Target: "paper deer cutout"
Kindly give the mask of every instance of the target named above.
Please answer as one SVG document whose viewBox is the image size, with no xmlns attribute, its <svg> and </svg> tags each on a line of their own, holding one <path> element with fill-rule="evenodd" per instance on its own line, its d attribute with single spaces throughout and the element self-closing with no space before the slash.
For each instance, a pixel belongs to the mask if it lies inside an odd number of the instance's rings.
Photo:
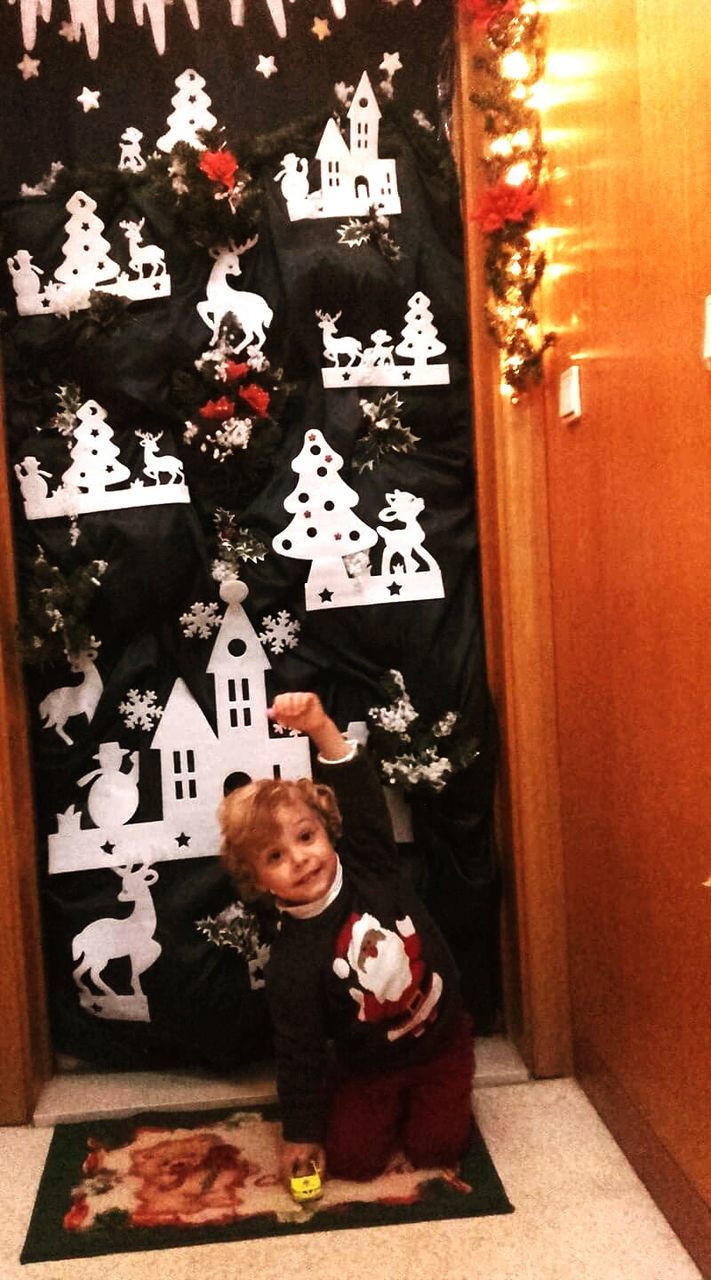
<svg viewBox="0 0 711 1280">
<path fill-rule="evenodd" d="M 233 355 L 252 345 L 261 350 L 266 338 L 266 332 L 273 318 L 273 311 L 262 296 L 253 292 L 236 289 L 228 283 L 228 278 L 241 276 L 240 256 L 257 244 L 258 234 L 237 247 L 233 242 L 220 248 L 211 248 L 209 252 L 214 262 L 206 287 L 206 299 L 197 305 L 198 315 L 212 332 L 210 346 L 217 344 L 223 320 L 230 314 L 244 334 L 242 340 L 233 350 Z"/>
<path fill-rule="evenodd" d="M 336 325 L 342 314 L 340 310 L 333 315 L 320 310 L 314 311 L 322 334 L 324 360 L 328 363 L 321 368 L 324 388 L 338 388 L 350 386 L 396 386 L 449 384 L 450 378 L 449 363 L 433 363 L 433 358 L 445 352 L 447 347 L 438 337 L 428 296 L 418 290 L 409 298 L 399 343 L 393 348 L 393 337 L 384 329 L 378 329 L 370 334 L 371 345 L 365 348 L 360 340 L 348 335 L 336 336 Z M 395 356 L 400 357 L 400 362 L 395 362 Z"/>
<path fill-rule="evenodd" d="M 122 882 L 117 902 L 134 904 L 129 916 L 120 918 L 104 917 L 91 922 L 72 941 L 72 954 L 75 965 L 73 976 L 79 991 L 80 1005 L 95 1016 L 119 1020 L 150 1021 L 148 1003 L 141 985 L 141 976 L 155 963 L 162 951 L 162 946 L 154 937 L 157 922 L 151 887 L 158 879 L 157 871 L 141 862 L 129 865 L 119 865 L 107 854 L 107 862 Z M 111 961 L 126 959 L 130 962 L 130 994 L 121 994 L 115 991 L 102 976 Z M 87 977 L 92 986 L 87 985 Z"/>
<path fill-rule="evenodd" d="M 94 662 L 98 654 L 100 641 L 69 658 L 70 670 L 83 675 L 80 685 L 60 687 L 50 692 L 39 705 L 39 714 L 44 722 L 43 727 L 47 729 L 54 728 L 61 739 L 69 745 L 73 745 L 73 740 L 65 730 L 66 721 L 75 716 L 84 715 L 89 723 L 92 719 L 103 690 L 103 682 Z"/>
</svg>

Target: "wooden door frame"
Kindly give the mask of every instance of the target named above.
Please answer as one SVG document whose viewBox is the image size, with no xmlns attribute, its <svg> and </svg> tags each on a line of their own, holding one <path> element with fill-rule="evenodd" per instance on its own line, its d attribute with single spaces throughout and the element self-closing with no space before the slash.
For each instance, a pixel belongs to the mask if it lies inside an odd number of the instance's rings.
<svg viewBox="0 0 711 1280">
<path fill-rule="evenodd" d="M 504 998 L 508 1030 L 535 1077 L 569 1074 L 572 1065 L 557 757 L 547 509 L 543 397 L 536 392 L 514 408 L 498 394 L 498 355 L 482 324 L 485 295 L 482 244 L 468 215 L 481 184 L 481 129 L 468 97 L 472 91 L 471 27 L 460 20 L 457 44 L 457 102 L 454 131 L 461 172 L 468 285 L 480 535 L 489 680 L 499 719 L 502 744 L 498 808 L 499 834 L 505 888 L 503 918 Z M 4 941 L 0 974 L 0 1125 L 29 1122 L 41 1087 L 53 1072 L 43 971 L 35 848 L 33 787 L 22 671 L 16 641 L 17 602 L 7 460 L 0 416 L 0 833 L 0 934 Z"/>
</svg>

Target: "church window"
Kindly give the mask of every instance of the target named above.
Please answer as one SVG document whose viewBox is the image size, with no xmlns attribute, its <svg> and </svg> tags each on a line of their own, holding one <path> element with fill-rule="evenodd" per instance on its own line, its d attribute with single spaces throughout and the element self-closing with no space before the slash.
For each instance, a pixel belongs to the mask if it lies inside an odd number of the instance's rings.
<svg viewBox="0 0 711 1280">
<path fill-rule="evenodd" d="M 175 798 L 179 800 L 197 798 L 197 784 L 195 774 L 195 752 L 191 749 L 185 750 L 174 750 L 172 754 Z"/>
</svg>

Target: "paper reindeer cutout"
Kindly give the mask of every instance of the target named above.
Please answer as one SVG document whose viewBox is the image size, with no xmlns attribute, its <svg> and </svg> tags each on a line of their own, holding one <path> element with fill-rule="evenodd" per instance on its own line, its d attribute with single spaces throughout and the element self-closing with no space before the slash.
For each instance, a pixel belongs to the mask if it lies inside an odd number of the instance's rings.
<svg viewBox="0 0 711 1280">
<path fill-rule="evenodd" d="M 170 296 L 171 282 L 166 269 L 164 251 L 157 245 L 143 243 L 144 218 L 140 222 L 124 221 L 119 223 L 128 243 L 128 270 L 124 271 L 110 255 L 111 244 L 103 235 L 104 225 L 96 213 L 97 203 L 83 191 L 77 190 L 65 204 L 69 217 L 65 225 L 66 239 L 63 248 L 64 259 L 43 289 L 44 271 L 34 263 L 31 253 L 22 247 L 6 259 L 16 297 L 17 311 L 20 316 L 58 313 L 67 314 L 90 306 L 90 293 L 96 291 L 109 293 L 134 301 Z"/>
<path fill-rule="evenodd" d="M 181 677 L 175 680 L 149 749 L 160 754 L 161 809 L 154 819 L 134 822 L 141 791 L 140 755 L 114 742 L 99 743 L 96 768 L 77 781 L 77 787 L 90 790 L 77 798 L 86 804 L 86 818 L 73 802 L 57 819 L 58 832 L 49 835 L 49 874 L 105 867 L 107 851 L 120 866 L 186 858 L 217 856 L 220 840 L 216 810 L 224 793 L 243 780 L 262 777 L 296 778 L 311 775 L 309 747 L 305 737 L 282 737 L 271 731 L 268 718 L 265 673 L 271 666 L 242 604 L 248 588 L 235 578 L 223 581 L 219 592 L 227 607 L 215 638 L 207 668 L 214 685 L 214 715 L 211 723 Z"/>
<path fill-rule="evenodd" d="M 45 729 L 53 729 L 66 744 L 73 745 L 73 740 L 66 731 L 65 726 L 68 720 L 76 716 L 83 715 L 91 722 L 103 689 L 103 682 L 95 663 L 98 653 L 100 642 L 96 641 L 93 645 L 68 659 L 70 668 L 74 673 L 82 674 L 81 684 L 61 687 L 49 692 L 39 706 L 39 713 Z"/>
<path fill-rule="evenodd" d="M 143 448 L 143 465 L 138 475 L 127 485 L 131 475 L 130 468 L 119 461 L 119 449 L 113 441 L 113 432 L 107 421 L 107 411 L 97 401 L 89 399 L 77 411 L 78 424 L 74 429 L 70 454 L 72 461 L 54 492 L 50 494 L 47 482 L 52 476 L 42 469 L 37 458 L 29 454 L 13 467 L 21 488 L 26 518 L 30 520 L 144 506 L 190 502 L 190 496 L 183 474 L 183 464 L 174 455 L 157 453 L 163 433 L 154 434 L 141 430 L 134 432 Z"/>
<path fill-rule="evenodd" d="M 242 341 L 232 349 L 233 356 L 251 345 L 261 350 L 266 338 L 266 330 L 271 323 L 274 313 L 263 297 L 253 292 L 236 289 L 228 283 L 228 277 L 241 276 L 240 256 L 257 244 L 258 234 L 237 247 L 232 242 L 227 246 L 208 250 L 214 262 L 206 287 L 206 299 L 197 304 L 198 313 L 205 324 L 212 329 L 210 347 L 218 343 L 222 323 L 226 316 L 231 315 L 244 334 Z"/>
<path fill-rule="evenodd" d="M 81 1007 L 94 1016 L 115 1020 L 150 1021 L 148 1002 L 140 982 L 141 976 L 155 963 L 162 951 L 162 946 L 154 937 L 157 920 L 150 888 L 158 879 L 158 872 L 143 863 L 123 864 L 110 852 L 105 854 L 105 862 L 121 879 L 121 887 L 118 893 L 118 903 L 130 903 L 134 905 L 129 916 L 100 918 L 91 922 L 72 940 L 72 955 L 76 963 L 72 974 L 78 988 Z M 102 976 L 111 961 L 126 959 L 130 964 L 129 993 L 119 993 Z"/>
<path fill-rule="evenodd" d="M 375 330 L 371 335 L 371 344 L 365 347 L 359 339 L 348 335 L 339 336 L 336 331 L 341 311 L 333 315 L 319 310 L 315 312 L 323 339 L 323 352 L 326 365 L 321 369 L 324 388 L 338 388 L 352 386 L 399 386 L 448 384 L 450 380 L 449 363 L 430 363 L 432 358 L 446 351 L 446 345 L 438 338 L 428 296 L 418 290 L 408 301 L 400 342 L 394 347 L 391 335 L 384 329 Z M 411 364 L 396 363 L 395 356 Z"/>
<path fill-rule="evenodd" d="M 275 180 L 280 182 L 290 220 L 366 215 L 374 204 L 384 214 L 400 214 L 401 204 L 398 192 L 395 159 L 381 159 L 378 154 L 380 110 L 368 74 L 364 71 L 354 93 L 348 113 L 349 129 L 349 143 L 345 140 L 334 118 L 330 118 L 323 132 L 316 154 L 321 174 L 321 188 L 309 192 L 308 160 L 293 153 L 286 154 Z"/>
<path fill-rule="evenodd" d="M 424 509 L 424 499 L 397 489 L 386 495 L 386 505 L 378 514 L 383 523 L 374 530 L 353 513 L 359 495 L 338 476 L 344 459 L 330 447 L 320 430 L 307 431 L 302 449 L 291 465 L 300 479 L 292 493 L 285 499 L 284 507 L 293 517 L 290 525 L 273 539 L 273 550 L 288 557 L 313 561 L 305 587 L 306 610 L 310 610 L 443 597 L 444 591 L 440 568 L 424 545 L 425 534 L 418 520 Z M 369 552 L 382 539 L 381 572 L 373 572 Z"/>
</svg>

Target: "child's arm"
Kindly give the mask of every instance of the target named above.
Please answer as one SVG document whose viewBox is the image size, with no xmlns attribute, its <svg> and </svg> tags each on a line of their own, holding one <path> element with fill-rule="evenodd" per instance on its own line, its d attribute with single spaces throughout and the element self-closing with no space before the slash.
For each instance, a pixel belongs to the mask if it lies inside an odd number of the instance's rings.
<svg viewBox="0 0 711 1280">
<path fill-rule="evenodd" d="M 351 750 L 351 745 L 325 711 L 317 695 L 311 692 L 294 692 L 277 695 L 267 713 L 269 717 L 288 728 L 296 729 L 308 735 L 323 760 L 334 762 L 346 758 Z"/>
</svg>

